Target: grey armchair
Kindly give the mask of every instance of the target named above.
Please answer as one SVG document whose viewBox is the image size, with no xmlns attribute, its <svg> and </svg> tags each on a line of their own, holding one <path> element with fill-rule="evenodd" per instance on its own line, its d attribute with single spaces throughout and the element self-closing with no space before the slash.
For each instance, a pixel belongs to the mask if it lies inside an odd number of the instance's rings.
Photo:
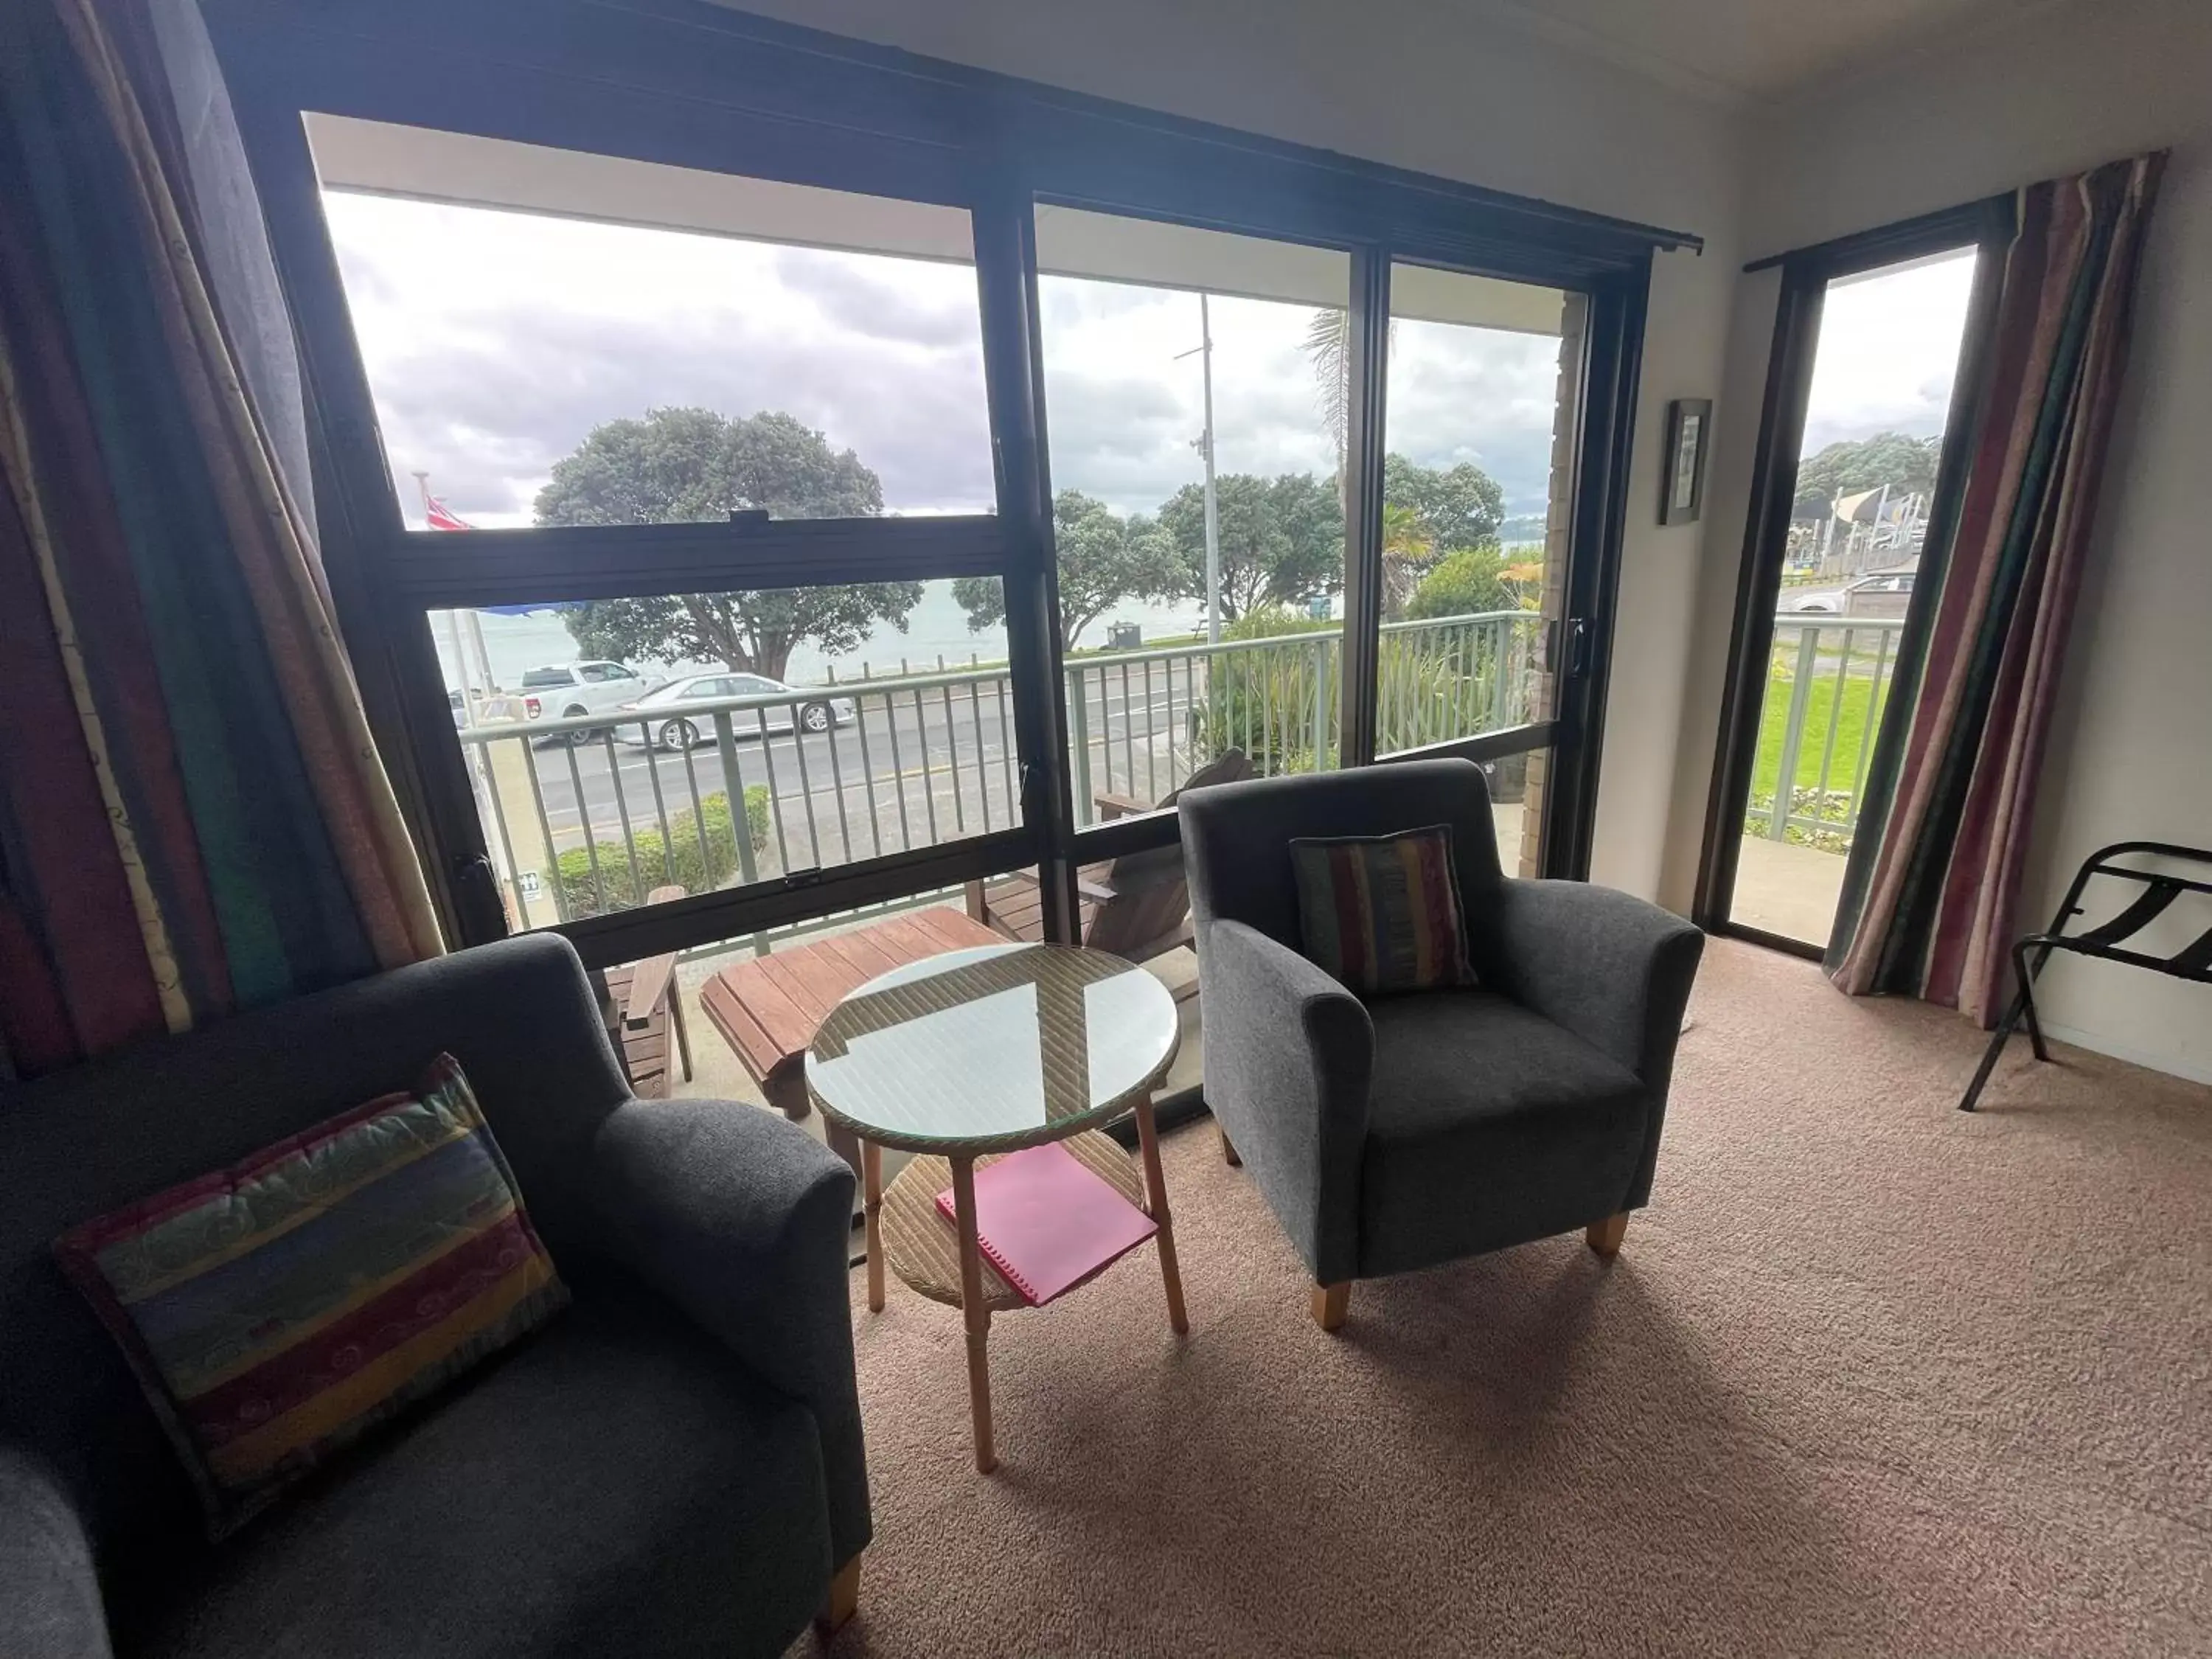
<svg viewBox="0 0 2212 1659">
<path fill-rule="evenodd" d="M 1486 780 L 1473 762 L 1437 760 L 1237 783 L 1185 794 L 1179 805 L 1195 931 L 1206 1038 L 1204 1091 L 1231 1163 L 1245 1164 L 1314 1278 L 1314 1317 L 1332 1331 L 1345 1320 L 1351 1281 L 1416 1269 L 1583 1227 L 1593 1249 L 1609 1257 L 1651 1189 L 1677 1034 L 1703 943 L 1698 929 L 1634 896 L 1581 883 L 1507 879 L 1501 873 Z M 1438 823 L 1449 824 L 1478 988 L 1362 1000 L 1302 955 L 1291 839 L 1381 835 Z"/>
<path fill-rule="evenodd" d="M 810 1620 L 848 1613 L 871 1523 L 847 1295 L 853 1177 L 842 1161 L 779 1116 L 732 1102 L 633 1099 L 575 955 L 562 939 L 539 935 L 479 948 L 264 1010 L 0 1093 L 0 1653 L 23 1659 L 149 1655 L 435 1656 L 781 1654 Z M 465 1066 L 574 1301 L 544 1329 L 351 1450 L 220 1547 L 206 1546 L 186 1480 L 112 1342 L 53 1267 L 47 1243 L 66 1225 L 230 1161 L 344 1108 L 411 1083 L 441 1049 Z"/>
</svg>

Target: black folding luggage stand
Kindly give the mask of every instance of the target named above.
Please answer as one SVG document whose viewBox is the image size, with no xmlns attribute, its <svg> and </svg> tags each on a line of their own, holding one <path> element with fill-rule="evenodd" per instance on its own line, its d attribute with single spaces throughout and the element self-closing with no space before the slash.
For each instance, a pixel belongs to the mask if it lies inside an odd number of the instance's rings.
<svg viewBox="0 0 2212 1659">
<path fill-rule="evenodd" d="M 2036 1060 L 2050 1060 L 2033 996 L 2033 981 L 2055 950 L 2127 964 L 2198 983 L 2212 983 L 2212 927 L 2168 957 L 2127 948 L 2125 943 L 2164 913 L 2184 892 L 2212 896 L 2212 851 L 2160 842 L 2133 842 L 2110 845 L 2092 854 L 2078 869 L 2047 931 L 2021 939 L 2012 949 L 2019 992 L 1996 1030 L 1959 1106 L 1961 1110 L 1972 1111 L 2008 1039 L 2025 1018 Z M 2110 921 L 2072 936 L 2063 933 L 2067 922 L 2082 913 L 2079 902 L 2089 880 L 2100 874 L 2139 884 L 2144 890 Z M 2111 860 L 2130 855 L 2144 855 L 2196 866 L 2202 873 L 2192 877 L 2154 872 L 2118 866 Z"/>
</svg>

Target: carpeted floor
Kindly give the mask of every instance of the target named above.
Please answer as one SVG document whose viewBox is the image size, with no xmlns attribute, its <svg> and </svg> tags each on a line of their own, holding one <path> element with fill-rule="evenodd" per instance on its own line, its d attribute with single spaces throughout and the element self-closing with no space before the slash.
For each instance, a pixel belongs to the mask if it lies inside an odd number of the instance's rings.
<svg viewBox="0 0 2212 1659">
<path fill-rule="evenodd" d="M 1222 1164 L 1210 1125 L 1171 1136 L 1166 1152 L 1193 1331 L 1173 1340 L 1149 1249 L 1053 1309 L 1000 1318 L 991 1344 L 1000 1472 L 973 1472 L 958 1316 L 894 1285 L 884 1315 L 854 1304 L 877 1517 L 858 1616 L 835 1656 L 1233 1656 L 1498 1653 L 2172 1654 L 2212 1650 L 2212 1092 L 2081 1054 L 2032 1071 L 2021 1043 L 1975 1118 L 1952 1110 L 1980 1040 L 1954 1017 L 1915 1006 L 1847 1002 L 1803 963 L 1717 941 L 1709 949 L 1680 1055 L 1656 1192 L 1609 1267 L 1568 1237 L 1356 1291 L 1340 1340 L 1311 1324 L 1302 1270 L 1249 1182 Z"/>
</svg>

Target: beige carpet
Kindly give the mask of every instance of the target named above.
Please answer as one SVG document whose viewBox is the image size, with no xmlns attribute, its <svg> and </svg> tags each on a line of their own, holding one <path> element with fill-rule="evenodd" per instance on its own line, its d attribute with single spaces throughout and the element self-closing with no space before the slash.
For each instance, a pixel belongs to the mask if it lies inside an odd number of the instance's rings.
<svg viewBox="0 0 2212 1659">
<path fill-rule="evenodd" d="M 1335 1655 L 1492 1653 L 2173 1654 L 2212 1649 L 2212 1093 L 2081 1054 L 2032 1070 L 2022 1043 L 1975 1118 L 1952 1110 L 1979 1040 L 1953 1017 L 1913 1006 L 1846 1002 L 1802 963 L 1718 942 L 1708 952 L 1680 1058 L 1656 1195 L 1610 1268 L 1567 1238 L 1356 1291 L 1341 1340 L 1311 1325 L 1301 1269 L 1247 1180 L 1222 1164 L 1210 1125 L 1170 1137 L 1166 1155 L 1193 1327 L 1186 1344 L 1171 1339 L 1149 1249 L 1054 1308 L 1000 1318 L 991 1344 L 1001 1470 L 973 1472 L 958 1316 L 894 1285 L 883 1316 L 854 1304 L 877 1519 L 859 1616 L 834 1649 L 850 1656 Z"/>
</svg>

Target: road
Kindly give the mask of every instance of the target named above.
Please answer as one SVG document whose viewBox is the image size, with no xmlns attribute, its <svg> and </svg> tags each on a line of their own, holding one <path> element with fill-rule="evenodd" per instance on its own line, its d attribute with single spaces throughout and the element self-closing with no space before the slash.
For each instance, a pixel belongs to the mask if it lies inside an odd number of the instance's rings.
<svg viewBox="0 0 2212 1659">
<path fill-rule="evenodd" d="M 754 715 L 752 732 L 734 731 L 733 759 L 744 786 L 769 786 L 775 809 L 762 869 L 800 869 L 934 844 L 1017 823 L 1018 769 L 1011 694 L 1003 682 L 861 699 L 861 718 L 823 733 L 763 735 Z M 576 747 L 521 737 L 492 741 L 526 744 L 555 849 L 582 845 L 587 821 L 592 840 L 621 840 L 625 817 L 632 834 L 689 816 L 697 803 L 727 787 L 724 757 L 711 733 L 687 755 L 601 738 Z M 1103 700 L 1094 682 L 1088 712 L 1092 789 L 1128 789 L 1148 799 L 1170 787 L 1167 738 L 1174 733 L 1176 775 L 1189 769 L 1184 753 L 1191 695 L 1188 686 L 1133 687 L 1126 710 L 1118 683 Z"/>
</svg>

